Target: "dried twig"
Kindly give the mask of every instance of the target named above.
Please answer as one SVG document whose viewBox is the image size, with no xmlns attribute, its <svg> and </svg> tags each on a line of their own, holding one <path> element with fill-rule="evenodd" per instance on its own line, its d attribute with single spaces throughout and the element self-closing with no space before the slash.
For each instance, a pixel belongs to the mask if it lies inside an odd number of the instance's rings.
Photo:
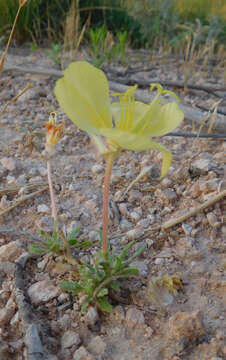
<svg viewBox="0 0 226 360">
<path fill-rule="evenodd" d="M 11 195 L 17 193 L 22 189 L 24 189 L 24 193 L 31 191 L 38 187 L 45 186 L 47 185 L 47 182 L 39 182 L 37 183 L 30 184 L 24 185 L 20 185 L 10 186 L 6 188 L 2 189 L 0 189 L 0 196 L 3 195 L 7 194 Z"/>
<path fill-rule="evenodd" d="M 44 191 L 48 189 L 48 186 L 45 186 L 45 187 L 39 190 L 28 195 L 26 195 L 23 197 L 19 199 L 12 205 L 8 208 L 0 212 L 0 216 L 4 215 L 12 210 L 16 207 L 20 205 L 24 202 L 36 196 L 37 195 L 38 195 Z"/>
<path fill-rule="evenodd" d="M 23 89 L 15 96 L 6 103 L 0 113 L 0 117 L 1 116 L 9 105 L 13 103 L 22 95 L 32 86 L 30 85 L 32 84 L 28 83 L 27 84 L 24 89 Z"/>
<path fill-rule="evenodd" d="M 209 93 L 218 92 L 224 92 L 226 91 L 226 87 L 224 86 L 220 87 L 218 86 L 204 85 L 186 84 L 187 89 L 190 89 L 204 91 Z M 150 86 L 150 80 L 140 79 L 139 80 L 131 78 L 120 78 L 120 79 L 109 76 L 109 80 L 116 81 L 126 85 L 132 85 L 135 83 L 142 87 L 148 87 Z M 175 87 L 180 88 L 184 88 L 184 84 L 185 85 L 183 81 L 172 81 L 168 80 L 152 79 L 151 82 L 155 83 L 156 82 L 161 83 L 162 86 Z"/>
<path fill-rule="evenodd" d="M 216 202 L 222 199 L 226 196 L 226 190 L 223 190 L 223 191 L 218 194 L 217 194 L 210 199 L 205 202 L 199 206 L 195 207 L 190 210 L 185 214 L 178 217 L 170 220 L 164 223 L 161 227 L 162 230 L 167 230 L 167 229 L 176 225 L 182 222 L 195 215 L 204 209 L 212 205 Z"/>
</svg>

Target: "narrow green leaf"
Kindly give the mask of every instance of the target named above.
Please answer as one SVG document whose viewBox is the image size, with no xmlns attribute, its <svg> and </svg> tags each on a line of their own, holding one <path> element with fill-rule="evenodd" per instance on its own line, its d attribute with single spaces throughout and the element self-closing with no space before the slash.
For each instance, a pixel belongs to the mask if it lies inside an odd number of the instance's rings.
<svg viewBox="0 0 226 360">
<path fill-rule="evenodd" d="M 80 231 L 80 226 L 79 226 L 77 227 L 72 231 L 68 234 L 67 239 L 68 242 L 72 240 L 77 240 L 75 239 L 78 234 Z"/>
<path fill-rule="evenodd" d="M 87 241 L 81 242 L 76 241 L 76 243 L 74 245 L 69 242 L 69 244 L 76 248 L 81 248 L 79 249 L 86 248 L 92 246 L 92 242 L 91 241 Z"/>
<path fill-rule="evenodd" d="M 120 272 L 118 275 L 123 275 L 123 277 L 128 276 L 126 275 L 130 276 L 132 275 L 136 276 L 139 275 L 139 270 L 137 268 L 133 267 L 128 267 L 130 268 L 127 268 L 121 271 Z"/>
<path fill-rule="evenodd" d="M 33 246 L 29 246 L 29 252 L 35 254 L 43 254 L 49 251 L 45 249 L 42 249 L 44 248 L 38 246 L 32 245 Z"/>
<path fill-rule="evenodd" d="M 125 247 L 119 256 L 119 258 L 122 262 L 123 260 L 127 254 L 127 253 L 130 248 L 134 243 L 135 242 L 134 240 L 132 241 L 125 246 Z"/>
<path fill-rule="evenodd" d="M 97 304 L 102 311 L 108 312 L 112 312 L 113 308 L 112 307 L 107 300 L 107 298 L 105 297 L 101 297 L 97 299 Z"/>
<path fill-rule="evenodd" d="M 113 273 L 115 273 L 119 271 L 121 267 L 122 263 L 122 259 L 121 261 L 120 257 L 116 257 L 115 263 L 113 267 Z"/>
<path fill-rule="evenodd" d="M 54 224 L 52 236 L 53 239 L 56 243 L 58 241 L 58 237 L 57 224 L 55 220 L 54 223 Z"/>
<path fill-rule="evenodd" d="M 62 289 L 66 291 L 71 292 L 74 294 L 72 295 L 76 295 L 80 292 L 84 290 L 83 286 L 77 282 L 76 281 L 72 282 L 68 281 L 62 281 L 60 285 L 58 286 Z"/>
<path fill-rule="evenodd" d="M 120 286 L 118 281 L 112 281 L 109 285 L 111 288 L 117 292 L 121 291 L 120 290 Z"/>
<path fill-rule="evenodd" d="M 126 266 L 130 264 L 133 260 L 143 252 L 147 245 L 145 244 L 141 246 L 126 262 L 125 261 L 123 265 Z"/>
<path fill-rule="evenodd" d="M 89 304 L 91 300 L 91 297 L 87 296 L 87 297 L 84 301 L 81 308 L 81 313 L 83 313 L 85 311 Z"/>
</svg>

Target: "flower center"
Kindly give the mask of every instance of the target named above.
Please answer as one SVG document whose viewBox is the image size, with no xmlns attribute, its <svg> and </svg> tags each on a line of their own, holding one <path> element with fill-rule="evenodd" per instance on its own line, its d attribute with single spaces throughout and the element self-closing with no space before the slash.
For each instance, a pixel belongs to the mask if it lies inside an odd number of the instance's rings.
<svg viewBox="0 0 226 360">
<path fill-rule="evenodd" d="M 117 124 L 117 129 L 123 131 L 128 131 L 132 129 L 134 116 L 135 98 L 134 93 L 137 87 L 137 85 L 135 85 L 127 90 L 125 93 L 116 93 L 112 95 L 118 96 L 120 105 L 120 120 L 118 126 Z"/>
</svg>

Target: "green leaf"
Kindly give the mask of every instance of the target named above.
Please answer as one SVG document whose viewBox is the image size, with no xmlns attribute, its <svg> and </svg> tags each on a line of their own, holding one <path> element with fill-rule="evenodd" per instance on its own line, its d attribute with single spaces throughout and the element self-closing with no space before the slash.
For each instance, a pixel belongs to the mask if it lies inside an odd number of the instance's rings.
<svg viewBox="0 0 226 360">
<path fill-rule="evenodd" d="M 119 271 L 121 267 L 122 263 L 122 259 L 121 261 L 120 257 L 116 257 L 115 263 L 113 269 L 113 273 L 115 273 Z"/>
<path fill-rule="evenodd" d="M 74 294 L 72 295 L 76 295 L 80 292 L 84 290 L 83 286 L 77 282 L 76 281 L 72 282 L 68 281 L 62 281 L 60 285 L 58 286 L 62 289 L 66 291 L 71 292 Z"/>
<path fill-rule="evenodd" d="M 44 249 L 40 246 L 39 245 L 35 246 L 37 245 L 31 245 L 33 246 L 29 246 L 29 252 L 35 254 L 43 254 L 47 252 L 49 251 L 45 249 Z"/>
<path fill-rule="evenodd" d="M 92 246 L 92 242 L 91 241 L 87 241 L 81 242 L 76 241 L 76 243 L 74 245 L 69 242 L 70 245 L 76 248 L 81 248 L 79 249 L 86 248 Z"/>
<path fill-rule="evenodd" d="M 130 248 L 134 243 L 135 241 L 134 240 L 132 241 L 125 246 L 125 247 L 119 256 L 118 256 L 121 261 L 123 261 L 123 260 L 127 254 L 129 249 L 130 249 Z"/>
<path fill-rule="evenodd" d="M 87 297 L 84 301 L 81 308 L 81 312 L 83 313 L 86 309 L 91 301 L 91 297 L 89 296 L 87 296 Z"/>
<path fill-rule="evenodd" d="M 128 276 L 126 275 L 130 276 L 132 275 L 136 276 L 139 275 L 139 270 L 137 268 L 133 267 L 128 267 L 130 268 L 127 268 L 119 272 L 121 273 L 117 274 L 120 275 L 118 276 L 123 275 L 123 277 Z"/>
<path fill-rule="evenodd" d="M 54 221 L 54 226 L 52 236 L 53 239 L 56 243 L 58 240 L 57 224 L 56 221 Z"/>
<path fill-rule="evenodd" d="M 68 234 L 67 239 L 68 242 L 72 241 L 70 240 L 74 240 L 78 241 L 75 239 L 78 234 L 80 231 L 80 226 L 79 226 L 77 227 L 72 231 Z"/>
<path fill-rule="evenodd" d="M 113 308 L 112 307 L 107 300 L 107 298 L 105 297 L 101 297 L 97 299 L 97 304 L 102 311 L 108 312 L 112 312 Z"/>
<path fill-rule="evenodd" d="M 108 289 L 107 288 L 103 288 L 98 292 L 97 297 L 99 298 L 100 297 L 104 297 L 102 296 L 108 295 Z"/>
<path fill-rule="evenodd" d="M 102 246 L 103 232 L 101 228 L 99 231 L 99 241 L 101 246 Z"/>
<path fill-rule="evenodd" d="M 126 266 L 130 264 L 133 260 L 143 252 L 147 245 L 146 244 L 142 245 L 129 259 L 122 265 Z"/>
<path fill-rule="evenodd" d="M 109 285 L 111 288 L 117 292 L 121 291 L 120 290 L 120 286 L 118 281 L 112 281 Z"/>
</svg>

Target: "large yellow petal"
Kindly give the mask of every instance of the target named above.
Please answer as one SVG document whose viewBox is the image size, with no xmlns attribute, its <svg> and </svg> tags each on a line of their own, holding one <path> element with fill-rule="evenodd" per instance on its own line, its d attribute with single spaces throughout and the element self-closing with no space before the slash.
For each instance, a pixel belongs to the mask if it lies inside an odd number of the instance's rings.
<svg viewBox="0 0 226 360">
<path fill-rule="evenodd" d="M 169 150 L 168 150 L 162 145 L 156 142 L 151 141 L 147 136 L 139 136 L 133 133 L 118 130 L 114 128 L 115 129 L 100 129 L 100 133 L 104 136 L 114 141 L 117 145 L 123 149 L 137 151 L 142 151 L 150 149 L 155 149 L 161 151 L 163 156 L 161 172 L 161 177 L 165 176 L 170 166 L 172 160 L 172 156 Z"/>
<path fill-rule="evenodd" d="M 72 121 L 80 128 L 90 133 L 99 133 L 98 129 L 104 127 L 111 127 L 112 125 L 110 108 L 109 91 L 108 83 L 104 73 L 87 62 L 75 62 L 70 64 L 68 68 L 64 72 L 64 77 L 57 81 L 54 91 L 58 101 L 61 107 Z"/>
<path fill-rule="evenodd" d="M 144 117 L 140 119 L 134 131 L 143 134 L 148 135 L 152 137 L 161 136 L 166 134 L 176 128 L 183 120 L 184 114 L 176 102 L 171 102 L 164 105 L 157 103 L 150 105 L 150 110 L 145 113 Z"/>
</svg>

